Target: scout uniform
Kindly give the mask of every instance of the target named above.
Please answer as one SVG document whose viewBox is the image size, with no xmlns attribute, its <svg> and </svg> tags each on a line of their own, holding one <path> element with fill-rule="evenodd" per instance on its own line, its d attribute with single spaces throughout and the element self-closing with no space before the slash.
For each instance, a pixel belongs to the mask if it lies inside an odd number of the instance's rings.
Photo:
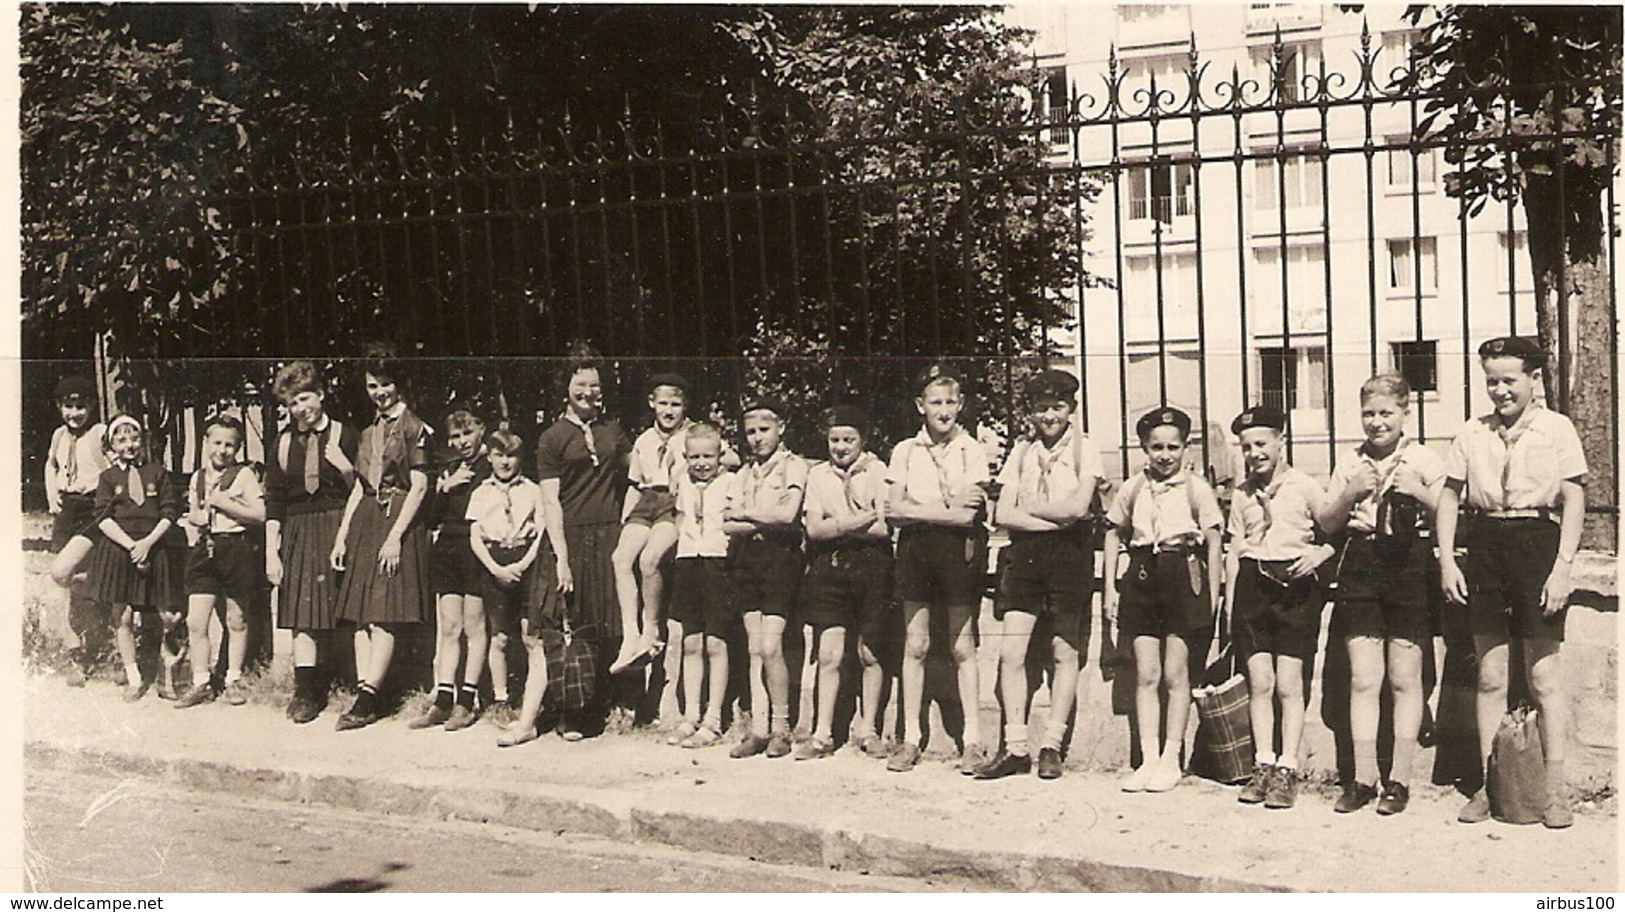
<svg viewBox="0 0 1625 912">
<path fill-rule="evenodd" d="M 266 469 L 265 496 L 267 522 L 281 522 L 280 549 L 284 573 L 278 596 L 278 626 L 287 629 L 314 631 L 331 630 L 336 624 L 339 575 L 330 570 L 330 557 L 348 495 L 355 481 L 355 465 L 359 444 L 359 431 L 325 414 L 306 432 L 290 426 L 279 435 L 274 457 Z"/>
<path fill-rule="evenodd" d="M 728 574 L 729 538 L 723 530 L 723 511 L 736 495 L 738 475 L 722 472 L 708 482 L 700 484 L 686 474 L 677 477 L 674 495 L 674 509 L 678 533 L 669 618 L 681 624 L 684 636 L 703 634 L 726 639 L 736 622 L 730 595 L 731 585 Z M 691 685 L 695 694 L 699 693 L 696 681 Z"/>
<path fill-rule="evenodd" d="M 842 627 L 855 630 L 866 642 L 875 643 L 881 638 L 891 591 L 892 556 L 889 534 L 875 535 L 870 527 L 837 539 L 808 540 L 808 565 L 801 602 L 805 621 L 815 627 Z M 870 452 L 862 452 L 847 469 L 839 469 L 831 462 L 817 462 L 809 470 L 803 514 L 806 519 L 829 517 L 845 520 L 860 512 L 875 509 L 885 495 L 885 464 Z M 842 405 L 831 411 L 830 425 L 866 429 L 870 420 L 859 409 Z"/>
<path fill-rule="evenodd" d="M 980 521 L 966 527 L 913 524 L 902 527 L 898 535 L 895 572 L 898 598 L 903 601 L 926 602 L 935 607 L 978 604 L 985 586 L 987 534 Z M 902 495 L 913 502 L 948 504 L 953 497 L 990 480 L 985 450 L 973 435 L 957 424 L 948 440 L 935 445 L 925 427 L 914 437 L 900 442 L 893 450 L 887 476 L 888 485 L 900 486 Z M 928 374 L 916 388 L 917 393 L 936 378 Z"/>
<path fill-rule="evenodd" d="M 259 607 L 264 578 L 264 559 L 257 542 L 242 523 L 220 510 L 208 509 L 205 526 L 198 530 L 198 540 L 190 549 L 185 570 L 186 593 L 230 599 L 246 611 Z M 254 471 L 243 464 L 234 464 L 221 471 L 207 465 L 198 469 L 188 487 L 188 505 L 191 510 L 202 510 L 209 491 L 218 490 L 244 504 L 264 500 L 264 491 Z"/>
<path fill-rule="evenodd" d="M 1424 485 L 1432 485 L 1445 473 L 1442 459 L 1428 448 L 1402 436 L 1394 451 L 1381 459 L 1373 457 L 1363 443 L 1336 464 L 1328 484 L 1328 492 L 1341 492 L 1362 463 L 1374 465 L 1379 481 L 1377 488 L 1352 506 L 1347 525 L 1347 540 L 1337 561 L 1337 588 L 1332 626 L 1332 635 L 1391 637 L 1418 643 L 1429 638 L 1428 606 L 1434 583 L 1432 548 L 1423 534 L 1427 512 L 1415 499 L 1393 491 L 1393 475 L 1401 464 L 1414 470 Z"/>
<path fill-rule="evenodd" d="M 478 535 L 494 563 L 505 568 L 523 560 L 542 528 L 540 488 L 534 481 L 517 474 L 506 482 L 491 475 L 487 464 L 487 477 L 472 485 L 463 517 L 471 535 Z M 546 574 L 538 571 L 539 551 L 537 560 L 528 567 L 520 582 L 510 587 L 501 586 L 481 563 L 476 588 L 464 592 L 483 595 L 489 631 L 493 634 L 514 632 L 517 611 L 539 602 Z"/>
<path fill-rule="evenodd" d="M 1315 514 L 1325 493 L 1310 476 L 1281 461 L 1269 483 L 1261 485 L 1250 476 L 1237 486 L 1231 506 L 1228 527 L 1240 562 L 1232 620 L 1233 640 L 1237 655 L 1245 658 L 1259 652 L 1296 657 L 1310 663 L 1316 653 L 1324 595 L 1322 586 L 1315 575 L 1290 580 L 1285 569 L 1315 545 Z M 1254 427 L 1285 428 L 1286 416 L 1278 409 L 1261 405 L 1242 413 L 1231 426 L 1233 435 Z"/>
<path fill-rule="evenodd" d="M 639 497 L 626 519 L 627 523 L 647 526 L 675 520 L 674 494 L 676 481 L 684 475 L 683 458 L 687 430 L 693 422 L 686 418 L 668 435 L 654 425 L 644 430 L 632 445 L 628 475 L 629 482 L 640 491 Z M 667 373 L 653 376 L 648 383 L 650 392 L 663 385 L 687 391 L 689 382 L 679 375 Z"/>
<path fill-rule="evenodd" d="M 45 487 L 52 517 L 52 551 L 59 552 L 74 535 L 94 536 L 93 527 L 96 521 L 95 496 L 100 474 L 111 465 L 103 449 L 106 427 L 97 421 L 76 432 L 63 424 L 52 433 L 45 465 Z M 95 390 L 90 381 L 82 377 L 66 377 L 56 387 L 55 401 L 61 403 L 76 399 L 95 407 Z"/>
<path fill-rule="evenodd" d="M 728 551 L 736 614 L 742 615 L 755 611 L 788 619 L 793 616 L 804 567 L 802 550 L 802 530 L 798 522 L 783 526 L 762 528 L 733 538 Z M 738 471 L 733 501 L 745 510 L 778 503 L 792 491 L 799 491 L 801 482 L 792 481 L 791 468 L 798 467 L 797 475 L 806 478 L 807 461 L 792 452 L 782 443 L 765 462 L 750 461 Z M 745 411 L 769 410 L 780 417 L 788 411 L 778 403 L 764 401 L 751 404 Z"/>
<path fill-rule="evenodd" d="M 1566 610 L 1544 617 L 1541 605 L 1544 585 L 1557 558 L 1560 534 L 1559 497 L 1563 481 L 1582 479 L 1588 470 L 1579 437 L 1569 418 L 1532 401 L 1512 428 L 1504 427 L 1495 413 L 1469 421 L 1455 438 L 1444 464 L 1445 478 L 1463 483 L 1462 501 L 1471 518 L 1463 523 L 1459 543 L 1468 549 L 1462 569 L 1469 586 L 1469 610 L 1473 634 L 1563 640 Z M 1544 358 L 1543 352 L 1531 340 L 1512 337 L 1491 340 L 1480 347 L 1480 358 L 1501 356 Z"/>
<path fill-rule="evenodd" d="M 132 563 L 128 551 L 99 533 L 87 562 L 86 595 L 95 601 L 143 609 L 180 610 L 185 604 L 184 566 L 185 552 L 167 533 L 151 551 L 146 566 L 139 568 Z M 181 497 L 163 466 L 155 461 L 133 466 L 116 462 L 100 474 L 94 506 L 96 515 L 113 520 L 133 539 L 146 537 L 161 520 L 178 521 L 181 511 Z M 108 428 L 117 426 L 117 418 Z"/>
<path fill-rule="evenodd" d="M 1010 544 L 1000 553 L 999 596 L 995 603 L 995 617 L 1001 621 L 1009 610 L 1052 618 L 1053 633 L 1081 652 L 1088 627 L 1094 563 L 1092 521 L 1082 518 L 1066 528 L 1039 532 L 1010 531 Z M 1073 420 L 1052 448 L 1037 439 L 1023 439 L 1014 446 L 999 476 L 1003 502 L 1024 510 L 1074 497 L 1089 480 L 1098 483 L 1103 473 L 1098 451 Z M 1045 371 L 1027 384 L 1026 395 L 1029 400 L 1047 398 L 1073 402 L 1079 387 L 1077 379 L 1061 371 Z"/>
<path fill-rule="evenodd" d="M 1129 565 L 1118 585 L 1120 596 L 1118 628 L 1123 638 L 1180 636 L 1194 657 L 1204 654 L 1214 623 L 1205 557 L 1207 548 L 1205 532 L 1222 526 L 1224 518 L 1211 485 L 1185 466 L 1168 479 L 1153 478 L 1149 468 L 1126 481 L 1107 510 L 1106 521 L 1119 530 L 1127 546 Z M 1165 425 L 1176 427 L 1182 438 L 1188 437 L 1191 418 L 1179 409 L 1165 408 L 1141 416 L 1135 429 L 1143 441 L 1154 428 Z"/>
<path fill-rule="evenodd" d="M 489 576 L 484 566 L 477 560 L 470 546 L 470 505 L 473 492 L 492 476 L 490 464 L 485 458 L 485 450 L 482 446 L 470 460 L 453 459 L 441 472 L 441 479 L 448 477 L 466 464 L 474 476 L 469 482 L 448 491 L 432 491 L 426 508 L 428 513 L 426 526 L 434 529 L 433 542 L 430 551 L 430 575 L 436 595 L 479 595 L 485 591 Z"/>
<path fill-rule="evenodd" d="M 427 564 L 428 532 L 419 512 L 402 535 L 400 560 L 395 574 L 386 577 L 378 569 L 377 558 L 386 537 L 399 516 L 411 486 L 410 471 L 424 471 L 429 430 L 402 402 L 397 402 L 360 433 L 355 479 L 364 493 L 351 520 L 347 544 L 347 569 L 341 580 L 338 597 L 340 618 L 358 625 L 420 623 L 434 598 Z"/>
</svg>

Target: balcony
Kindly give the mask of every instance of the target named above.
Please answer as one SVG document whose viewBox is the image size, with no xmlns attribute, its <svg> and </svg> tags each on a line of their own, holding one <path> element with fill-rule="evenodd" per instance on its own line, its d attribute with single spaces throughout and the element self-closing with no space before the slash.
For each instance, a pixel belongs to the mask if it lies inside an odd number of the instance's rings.
<svg viewBox="0 0 1625 912">
<path fill-rule="evenodd" d="M 1250 36 L 1273 32 L 1278 28 L 1283 32 L 1320 27 L 1323 21 L 1324 12 L 1323 7 L 1317 4 L 1283 3 L 1251 3 L 1247 15 L 1247 29 Z"/>
</svg>

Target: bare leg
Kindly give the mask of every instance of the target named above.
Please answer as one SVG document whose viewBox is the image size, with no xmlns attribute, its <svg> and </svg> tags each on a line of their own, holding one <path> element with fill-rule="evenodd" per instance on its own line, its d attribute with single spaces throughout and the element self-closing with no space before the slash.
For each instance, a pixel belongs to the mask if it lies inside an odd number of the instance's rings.
<svg viewBox="0 0 1625 912">
<path fill-rule="evenodd" d="M 361 678 L 376 690 L 382 687 L 392 660 L 395 638 L 391 631 L 377 623 L 370 626 L 371 633 L 369 654 L 365 675 Z"/>
<path fill-rule="evenodd" d="M 1478 729 L 1481 765 L 1486 768 L 1496 732 L 1502 716 L 1507 709 L 1508 665 L 1509 648 L 1506 638 L 1498 636 L 1474 635 L 1474 641 L 1478 664 L 1478 684 L 1475 710 Z"/>
<path fill-rule="evenodd" d="M 1062 637 L 1054 637 L 1052 641 L 1054 668 L 1051 686 L 1051 706 L 1042 747 L 1060 748 L 1065 737 L 1067 721 L 1075 704 L 1080 674 L 1081 657 L 1076 649 Z"/>
<path fill-rule="evenodd" d="M 1189 676 L 1189 652 L 1187 643 L 1180 637 L 1170 636 L 1163 641 L 1162 670 L 1162 681 L 1166 694 L 1166 711 L 1160 761 L 1164 766 L 1177 770 L 1180 765 L 1180 755 L 1184 742 L 1191 701 L 1191 690 Z"/>
<path fill-rule="evenodd" d="M 241 677 L 245 663 L 248 647 L 248 627 L 241 605 L 234 599 L 227 597 L 226 602 L 226 612 L 225 625 L 228 633 L 227 642 L 227 664 L 226 681 L 228 685 Z"/>
<path fill-rule="evenodd" d="M 216 601 L 215 596 L 207 594 L 193 594 L 188 597 L 188 606 L 186 622 L 189 641 L 189 650 L 194 658 L 192 664 L 192 683 L 194 687 L 209 684 L 213 665 L 206 657 L 214 655 L 216 651 L 210 637 L 210 628 Z"/>
<path fill-rule="evenodd" d="M 1566 757 L 1569 708 L 1564 700 L 1560 674 L 1560 642 L 1547 639 L 1524 639 L 1524 653 L 1531 696 L 1538 711 L 1537 720 L 1541 735 L 1544 756 L 1549 769 L 1553 763 L 1562 764 Z"/>
<path fill-rule="evenodd" d="M 979 714 L 980 696 L 974 632 L 972 621 L 979 607 L 975 605 L 948 606 L 948 632 L 952 645 L 953 658 L 956 666 L 958 689 L 964 716 L 963 740 L 966 750 L 982 744 Z"/>
<path fill-rule="evenodd" d="M 1274 655 L 1261 652 L 1248 656 L 1246 665 L 1249 696 L 1249 717 L 1257 762 L 1271 764 L 1275 762 L 1274 745 L 1275 717 L 1274 704 L 1276 687 Z"/>
<path fill-rule="evenodd" d="M 1292 768 L 1296 767 L 1305 717 L 1305 706 L 1303 698 L 1303 659 L 1281 655 L 1276 657 L 1276 692 L 1280 705 L 1282 747 L 1281 754 L 1283 765 L 1290 759 Z"/>
<path fill-rule="evenodd" d="M 121 662 L 124 666 L 130 687 L 135 688 L 141 686 L 143 679 L 139 670 L 133 626 L 134 612 L 129 605 L 119 607 L 118 622 L 115 632 L 115 643 Z"/>
<path fill-rule="evenodd" d="M 1153 636 L 1136 636 L 1132 643 L 1135 665 L 1136 682 L 1135 691 L 1135 709 L 1141 760 L 1141 769 L 1148 769 L 1157 762 L 1160 755 L 1159 726 L 1161 722 L 1161 705 L 1159 690 L 1162 676 L 1160 642 Z"/>
<path fill-rule="evenodd" d="M 1024 756 L 1028 754 L 1028 683 L 1026 660 L 1032 632 L 1037 620 L 1035 615 L 1021 611 L 1008 611 L 1003 618 L 999 643 L 999 684 L 1004 716 L 1003 720 L 1007 750 L 1013 755 Z M 966 705 L 967 732 L 965 741 L 967 748 L 973 743 L 968 732 L 968 720 L 974 711 L 972 707 Z"/>
<path fill-rule="evenodd" d="M 781 616 L 762 614 L 759 618 L 760 651 L 763 675 L 768 701 L 764 705 L 768 710 L 769 732 L 788 732 L 789 708 L 789 674 L 783 650 L 783 641 L 786 619 Z"/>
<path fill-rule="evenodd" d="M 487 665 L 492 683 L 493 700 L 505 703 L 510 700 L 509 685 L 509 672 L 507 650 L 510 641 L 509 634 L 502 631 L 488 634 Z"/>
<path fill-rule="evenodd" d="M 818 655 L 817 696 L 817 709 L 814 738 L 829 742 L 833 740 L 833 717 L 840 688 L 841 668 L 845 653 L 846 631 L 844 627 L 825 628 L 820 638 Z"/>
<path fill-rule="evenodd" d="M 615 550 L 612 555 L 616 595 L 621 618 L 622 640 L 618 653 L 611 667 L 621 666 L 633 656 L 639 639 L 639 588 L 637 574 L 639 557 L 651 532 L 650 526 L 634 523 L 623 525 Z"/>
<path fill-rule="evenodd" d="M 456 670 L 460 660 L 465 614 L 464 598 L 459 594 L 441 595 L 437 602 L 437 643 L 434 661 L 434 680 L 437 685 L 450 686 L 455 682 Z M 358 669 L 362 667 L 358 651 L 357 660 Z"/>
<path fill-rule="evenodd" d="M 696 721 L 699 710 L 703 676 L 703 634 L 693 634 L 697 638 L 694 661 L 700 666 L 700 675 L 691 678 L 687 678 L 689 665 L 688 647 L 681 623 L 674 620 L 667 620 L 667 647 L 663 657 L 663 667 L 665 679 L 659 703 L 658 717 L 664 725 L 680 718 L 690 718 L 688 710 L 679 703 L 679 684 L 685 698 L 684 702 L 692 705 L 695 716 L 691 721 Z"/>
<path fill-rule="evenodd" d="M 641 627 L 643 648 L 652 651 L 660 641 L 659 615 L 664 593 L 665 580 L 661 572 L 661 562 L 675 545 L 677 537 L 675 522 L 660 522 L 650 528 L 638 559 L 642 585 L 641 601 L 642 605 Z"/>
<path fill-rule="evenodd" d="M 726 639 L 708 634 L 704 636 L 706 659 L 708 666 L 708 698 L 704 714 L 704 723 L 720 733 L 722 724 L 722 712 L 726 697 L 726 691 L 729 675 L 729 657 Z"/>
<path fill-rule="evenodd" d="M 858 647 L 858 655 L 861 667 L 861 698 L 860 733 L 872 735 L 878 733 L 882 713 L 881 698 L 885 682 L 885 671 L 865 640 L 860 636 Z"/>
<path fill-rule="evenodd" d="M 490 650 L 491 640 L 487 627 L 483 597 L 464 595 L 460 620 L 463 635 L 466 640 L 467 652 L 463 680 L 465 684 L 476 686 L 484 672 Z M 455 662 L 451 672 L 455 675 Z"/>
<path fill-rule="evenodd" d="M 918 746 L 923 740 L 922 722 L 924 681 L 924 662 L 930 646 L 929 613 L 927 603 L 904 601 L 903 606 L 905 637 L 901 673 L 902 699 L 900 709 L 904 716 L 905 742 Z"/>
<path fill-rule="evenodd" d="M 522 702 L 517 719 L 504 737 L 525 734 L 534 734 L 537 721 L 541 711 L 548 679 L 548 664 L 544 645 L 539 637 L 525 636 L 529 662 Z"/>
<path fill-rule="evenodd" d="M 764 737 L 769 734 L 769 719 L 770 705 L 767 685 L 763 675 L 764 658 L 763 653 L 762 614 L 758 611 L 750 611 L 742 617 L 747 636 L 749 660 L 748 677 L 752 707 L 752 734 Z"/>
<path fill-rule="evenodd" d="M 1354 777 L 1356 782 L 1366 785 L 1375 785 L 1378 777 L 1377 745 L 1380 693 L 1384 676 L 1383 642 L 1380 638 L 1369 636 L 1350 636 L 1345 639 L 1351 668 L 1349 716 L 1350 735 L 1354 753 Z"/>
<path fill-rule="evenodd" d="M 1387 679 L 1393 698 L 1394 752 L 1390 780 L 1408 785 L 1415 756 L 1423 712 L 1424 698 L 1422 674 L 1423 654 L 1421 645 L 1402 639 L 1391 639 L 1388 644 Z"/>
<path fill-rule="evenodd" d="M 681 718 L 696 725 L 700 722 L 705 693 L 705 637 L 703 633 L 683 634 L 681 624 L 675 621 L 669 621 L 668 656 L 680 653 L 682 703 Z M 675 691 L 678 682 L 677 675 L 670 675 L 666 686 Z M 720 699 L 714 701 L 720 719 Z M 677 644 L 681 644 L 680 650 L 672 647 Z"/>
</svg>

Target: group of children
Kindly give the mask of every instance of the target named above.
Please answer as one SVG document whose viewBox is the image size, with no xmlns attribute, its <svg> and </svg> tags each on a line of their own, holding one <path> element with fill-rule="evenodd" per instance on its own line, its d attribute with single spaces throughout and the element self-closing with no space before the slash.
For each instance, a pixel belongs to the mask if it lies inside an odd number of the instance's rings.
<svg viewBox="0 0 1625 912">
<path fill-rule="evenodd" d="M 660 715 L 671 744 L 700 749 L 723 741 L 724 713 L 736 699 L 750 721 L 729 756 L 820 758 L 835 752 L 834 717 L 852 651 L 860 677 L 850 743 L 900 773 L 918 764 L 924 735 L 925 663 L 934 629 L 947 634 L 964 718 L 961 772 L 979 779 L 1059 775 L 1091 612 L 1096 520 L 1106 525 L 1102 613 L 1133 651 L 1140 763 L 1121 783 L 1125 791 L 1165 792 L 1180 783 L 1193 676 L 1225 643 L 1247 676 L 1256 765 L 1238 800 L 1282 809 L 1294 805 L 1306 696 L 1328 584 L 1336 580 L 1332 640 L 1349 651 L 1354 772 L 1335 810 L 1404 811 L 1422 714 L 1422 649 L 1431 648 L 1427 590 L 1435 567 L 1447 599 L 1469 611 L 1480 675 L 1477 721 L 1484 758 L 1506 703 L 1509 641 L 1517 640 L 1540 722 L 1550 787 L 1547 826 L 1571 822 L 1562 786 L 1566 715 L 1557 672 L 1569 573 L 1583 520 L 1585 462 L 1572 423 L 1535 401 L 1545 356 L 1533 341 L 1506 336 L 1479 349 L 1493 413 L 1468 423 L 1443 459 L 1403 433 L 1412 392 L 1396 374 L 1375 375 L 1359 391 L 1364 442 L 1336 464 L 1327 488 L 1285 461 L 1286 414 L 1267 405 L 1246 409 L 1231 423 L 1246 467 L 1225 517 L 1210 481 L 1185 466 L 1191 419 L 1175 407 L 1154 408 L 1135 424 L 1146 461 L 1100 512 L 1101 457 L 1075 419 L 1078 379 L 1060 370 L 1035 373 L 1023 388 L 1028 424 L 993 480 L 984 448 L 960 424 L 961 380 L 940 366 L 921 375 L 914 390 L 921 431 L 893 447 L 888 465 L 870 451 L 872 420 L 849 403 L 823 413 L 824 460 L 812 463 L 785 447 L 786 406 L 758 397 L 743 409 L 743 459 L 714 426 L 687 418 L 690 384 L 674 373 L 650 379 L 651 426 L 632 443 L 603 411 L 599 365 L 585 355 L 565 368 L 566 411 L 538 440 L 536 482 L 520 474 L 520 438 L 459 409 L 446 419 L 450 464 L 429 466 L 429 430 L 405 405 L 398 363 L 374 357 L 364 367 L 375 420 L 357 431 L 324 411 L 325 380 L 309 361 L 283 366 L 272 387 L 291 419 L 268 452 L 264 483 L 239 462 L 244 428 L 231 417 L 212 418 L 203 432 L 203 465 L 182 493 L 159 463 L 145 459 L 142 425 L 128 414 L 93 423 L 94 388 L 72 377 L 56 390 L 64 426 L 53 436 L 46 471 L 59 580 L 74 585 L 69 619 L 85 646 L 69 676 L 82 685 L 101 604 L 114 606 L 126 700 L 146 693 L 131 627 L 136 610 L 154 609 L 164 632 L 158 692 L 183 708 L 217 698 L 241 704 L 246 621 L 261 574 L 279 589 L 278 624 L 292 631 L 295 692 L 286 712 L 297 723 L 312 721 L 325 705 L 318 650 L 341 625 L 354 627 L 358 695 L 336 727 L 361 728 L 380 718 L 379 696 L 401 627 L 435 618 L 434 703 L 408 726 L 466 729 L 483 713 L 505 723 L 501 746 L 537 738 L 561 635 L 598 644 L 598 696 L 554 723 L 572 741 L 599 722 L 630 724 L 610 677 L 637 678 L 657 658 L 665 663 Z M 981 732 L 975 622 L 986 582 L 990 527 L 1008 536 L 996 563 L 1001 733 Z M 793 745 L 788 641 L 806 626 L 815 681 L 810 738 Z M 899 646 L 901 741 L 881 738 L 886 645 Z M 1034 752 L 1027 727 L 1035 660 L 1049 666 L 1052 703 Z M 1385 679 L 1393 697 L 1394 759 L 1384 780 L 1377 761 L 1378 696 Z M 521 706 L 510 706 L 506 644 L 519 632 L 530 658 Z M 1489 802 L 1481 789 L 1460 812 L 1462 822 L 1485 820 Z M 178 691 L 172 671 L 189 648 L 192 687 Z M 481 708 L 477 689 L 488 670 L 495 701 Z M 216 688 L 218 630 L 226 639 L 224 677 Z M 263 557 L 246 530 L 265 524 Z"/>
</svg>

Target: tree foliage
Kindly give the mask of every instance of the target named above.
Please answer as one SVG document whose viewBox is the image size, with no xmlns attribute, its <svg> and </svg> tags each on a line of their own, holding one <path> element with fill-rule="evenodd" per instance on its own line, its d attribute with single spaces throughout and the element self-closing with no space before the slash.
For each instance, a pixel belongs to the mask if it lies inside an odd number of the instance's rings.
<svg viewBox="0 0 1625 912">
<path fill-rule="evenodd" d="M 1426 137 L 1445 140 L 1445 160 L 1456 168 L 1444 176 L 1447 193 L 1464 198 L 1475 213 L 1489 199 L 1521 202 L 1526 215 L 1541 342 L 1560 359 L 1547 385 L 1548 397 L 1572 416 L 1584 442 L 1589 466 L 1588 497 L 1592 503 L 1617 505 L 1617 454 L 1612 443 L 1614 410 L 1617 403 L 1610 341 L 1616 333 L 1611 314 L 1606 195 L 1617 173 L 1621 119 L 1622 16 L 1619 6 L 1448 6 L 1410 8 L 1406 14 L 1413 24 L 1426 24 L 1406 86 L 1436 93 L 1418 130 Z M 1588 542 L 1613 548 L 1618 527 L 1595 517 L 1588 527 Z"/>
</svg>

